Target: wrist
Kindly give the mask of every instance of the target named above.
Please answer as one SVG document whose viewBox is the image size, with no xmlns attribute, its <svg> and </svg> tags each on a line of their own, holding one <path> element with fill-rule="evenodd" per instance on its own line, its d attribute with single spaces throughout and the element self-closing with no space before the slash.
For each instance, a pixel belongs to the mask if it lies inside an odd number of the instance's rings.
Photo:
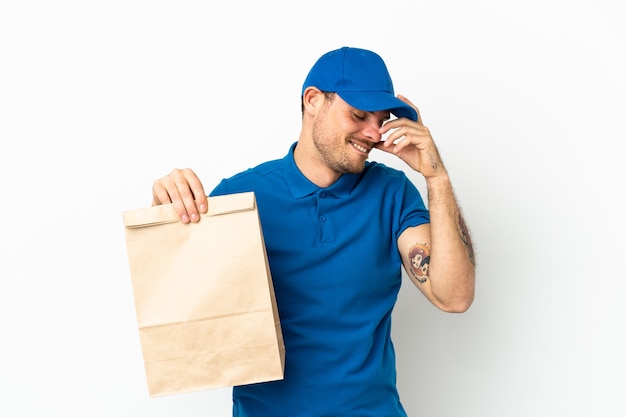
<svg viewBox="0 0 626 417">
<path fill-rule="evenodd" d="M 426 184 L 428 188 L 433 187 L 449 186 L 451 182 L 447 171 L 442 167 L 436 174 L 426 177 L 425 178 Z"/>
</svg>

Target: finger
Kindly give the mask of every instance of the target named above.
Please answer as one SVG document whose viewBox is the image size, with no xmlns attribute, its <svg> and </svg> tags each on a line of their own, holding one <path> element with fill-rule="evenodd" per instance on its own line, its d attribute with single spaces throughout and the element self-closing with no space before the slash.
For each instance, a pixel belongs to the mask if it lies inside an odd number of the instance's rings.
<svg viewBox="0 0 626 417">
<path fill-rule="evenodd" d="M 206 211 L 206 202 L 196 202 L 196 195 L 202 199 L 206 198 L 202 185 L 195 173 L 191 169 L 173 170 L 170 176 L 175 186 L 171 188 L 170 197 L 182 221 L 186 223 L 190 221 L 195 222 L 200 221 L 200 213 L 199 209 L 200 203 L 204 205 L 202 212 Z"/>
<path fill-rule="evenodd" d="M 203 186 L 200 180 L 193 170 L 189 169 L 184 169 L 183 174 L 185 178 L 194 200 L 196 209 L 201 213 L 206 213 L 208 208 L 208 200 Z"/>
<path fill-rule="evenodd" d="M 427 129 L 423 125 L 419 125 L 414 122 L 409 122 L 405 119 L 397 119 L 386 123 L 390 125 L 387 130 L 396 129 L 389 133 L 385 141 L 385 146 L 389 146 L 393 143 L 398 143 L 398 141 L 403 140 L 403 138 L 415 136 L 421 136 L 426 133 L 427 133 Z"/>
<path fill-rule="evenodd" d="M 389 134 L 388 138 L 396 141 L 401 138 L 404 137 L 420 136 L 423 130 L 422 126 L 416 125 L 415 122 L 411 122 L 411 124 L 402 124 L 397 128 Z"/>
<path fill-rule="evenodd" d="M 171 203 L 180 219 L 183 223 L 189 223 L 190 219 L 190 213 L 188 212 L 184 202 L 184 198 L 181 194 L 179 187 L 181 187 L 179 170 L 174 170 L 167 176 L 155 182 L 154 193 L 162 204 Z"/>
<path fill-rule="evenodd" d="M 154 206 L 158 205 L 171 203 L 171 200 L 169 194 L 166 189 L 162 184 L 162 179 L 154 181 L 152 189 L 153 199 L 152 205 Z"/>
<path fill-rule="evenodd" d="M 375 148 L 384 152 L 392 154 L 393 153 L 393 149 L 389 149 L 389 144 L 388 146 L 387 142 L 379 142 L 374 145 Z"/>
<path fill-rule="evenodd" d="M 174 169 L 166 176 L 156 181 L 153 185 L 153 205 L 164 204 L 171 203 L 180 219 L 183 223 L 196 222 L 200 220 L 198 208 L 205 213 L 207 205 L 202 185 L 194 172 L 188 169 Z M 197 208 L 195 198 L 195 193 L 201 197 Z"/>
<path fill-rule="evenodd" d="M 173 206 L 180 219 L 184 223 L 189 223 L 192 218 L 197 218 L 197 212 L 195 217 L 194 215 L 195 206 L 193 209 L 189 210 L 184 198 L 179 189 L 175 184 L 173 187 L 169 188 L 168 192 Z"/>
<path fill-rule="evenodd" d="M 400 119 L 392 119 L 387 121 L 380 127 L 379 132 L 382 135 L 387 135 L 384 139 L 383 143 L 386 148 L 392 145 L 396 139 L 403 135 L 396 132 L 401 131 L 402 128 L 406 127 L 407 123 L 415 123 L 406 119 L 402 118 Z"/>
<path fill-rule="evenodd" d="M 418 118 L 417 123 L 424 125 L 423 124 L 423 123 L 421 115 L 417 106 L 410 101 L 409 99 L 404 96 L 400 95 L 398 95 L 398 98 L 409 105 L 413 108 L 414 108 L 417 113 Z"/>
</svg>

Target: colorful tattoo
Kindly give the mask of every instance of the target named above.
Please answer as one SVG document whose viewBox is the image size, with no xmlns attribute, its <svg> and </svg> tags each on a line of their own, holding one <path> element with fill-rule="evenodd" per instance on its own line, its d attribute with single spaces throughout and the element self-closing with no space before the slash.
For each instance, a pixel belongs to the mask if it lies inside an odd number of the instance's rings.
<svg viewBox="0 0 626 417">
<path fill-rule="evenodd" d="M 411 264 L 410 267 L 410 271 L 413 277 L 421 284 L 425 283 L 429 276 L 430 249 L 427 244 L 415 244 L 410 248 L 409 255 Z"/>
<path fill-rule="evenodd" d="M 459 233 L 462 240 L 465 246 L 470 261 L 475 267 L 475 257 L 472 243 L 470 237 L 468 229 L 461 214 L 459 212 L 458 219 L 458 225 L 457 223 Z"/>
</svg>

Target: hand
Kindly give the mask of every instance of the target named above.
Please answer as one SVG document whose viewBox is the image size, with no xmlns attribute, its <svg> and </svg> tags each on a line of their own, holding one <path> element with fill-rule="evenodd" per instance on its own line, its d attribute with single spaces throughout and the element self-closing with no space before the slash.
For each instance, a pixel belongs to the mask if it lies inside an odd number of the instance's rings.
<svg viewBox="0 0 626 417">
<path fill-rule="evenodd" d="M 189 168 L 183 169 L 174 169 L 171 173 L 164 177 L 155 181 L 152 188 L 153 196 L 153 205 L 158 205 L 172 203 L 181 220 L 183 223 L 196 222 L 200 221 L 200 213 L 206 213 L 208 205 L 208 201 L 201 182 L 195 173 Z"/>
<path fill-rule="evenodd" d="M 440 174 L 446 174 L 441 158 L 428 128 L 423 125 L 422 118 L 417 107 L 404 96 L 398 95 L 398 98 L 408 104 L 415 109 L 418 115 L 418 122 L 405 118 L 394 119 L 387 122 L 381 127 L 379 132 L 382 135 L 387 133 L 394 129 L 384 142 L 378 142 L 375 147 L 383 151 L 396 155 L 412 168 L 420 173 L 427 179 L 432 178 Z"/>
</svg>

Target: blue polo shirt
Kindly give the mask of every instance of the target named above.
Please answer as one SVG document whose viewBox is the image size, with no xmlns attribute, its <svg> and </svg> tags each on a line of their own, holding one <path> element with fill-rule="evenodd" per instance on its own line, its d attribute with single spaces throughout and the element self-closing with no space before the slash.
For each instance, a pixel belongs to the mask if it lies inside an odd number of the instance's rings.
<svg viewBox="0 0 626 417">
<path fill-rule="evenodd" d="M 392 312 L 401 283 L 401 260 L 397 247 L 397 239 L 404 229 L 429 222 L 429 214 L 417 189 L 402 172 L 375 162 L 368 162 L 361 174 L 344 174 L 331 187 L 321 188 L 309 181 L 296 167 L 293 155 L 296 142 L 283 159 L 267 162 L 220 182 L 210 195 L 255 191 L 277 302 L 286 351 L 284 380 L 233 387 L 233 415 L 237 417 L 368 417 L 406 417 L 396 389 L 395 353 L 390 336 Z"/>
</svg>

